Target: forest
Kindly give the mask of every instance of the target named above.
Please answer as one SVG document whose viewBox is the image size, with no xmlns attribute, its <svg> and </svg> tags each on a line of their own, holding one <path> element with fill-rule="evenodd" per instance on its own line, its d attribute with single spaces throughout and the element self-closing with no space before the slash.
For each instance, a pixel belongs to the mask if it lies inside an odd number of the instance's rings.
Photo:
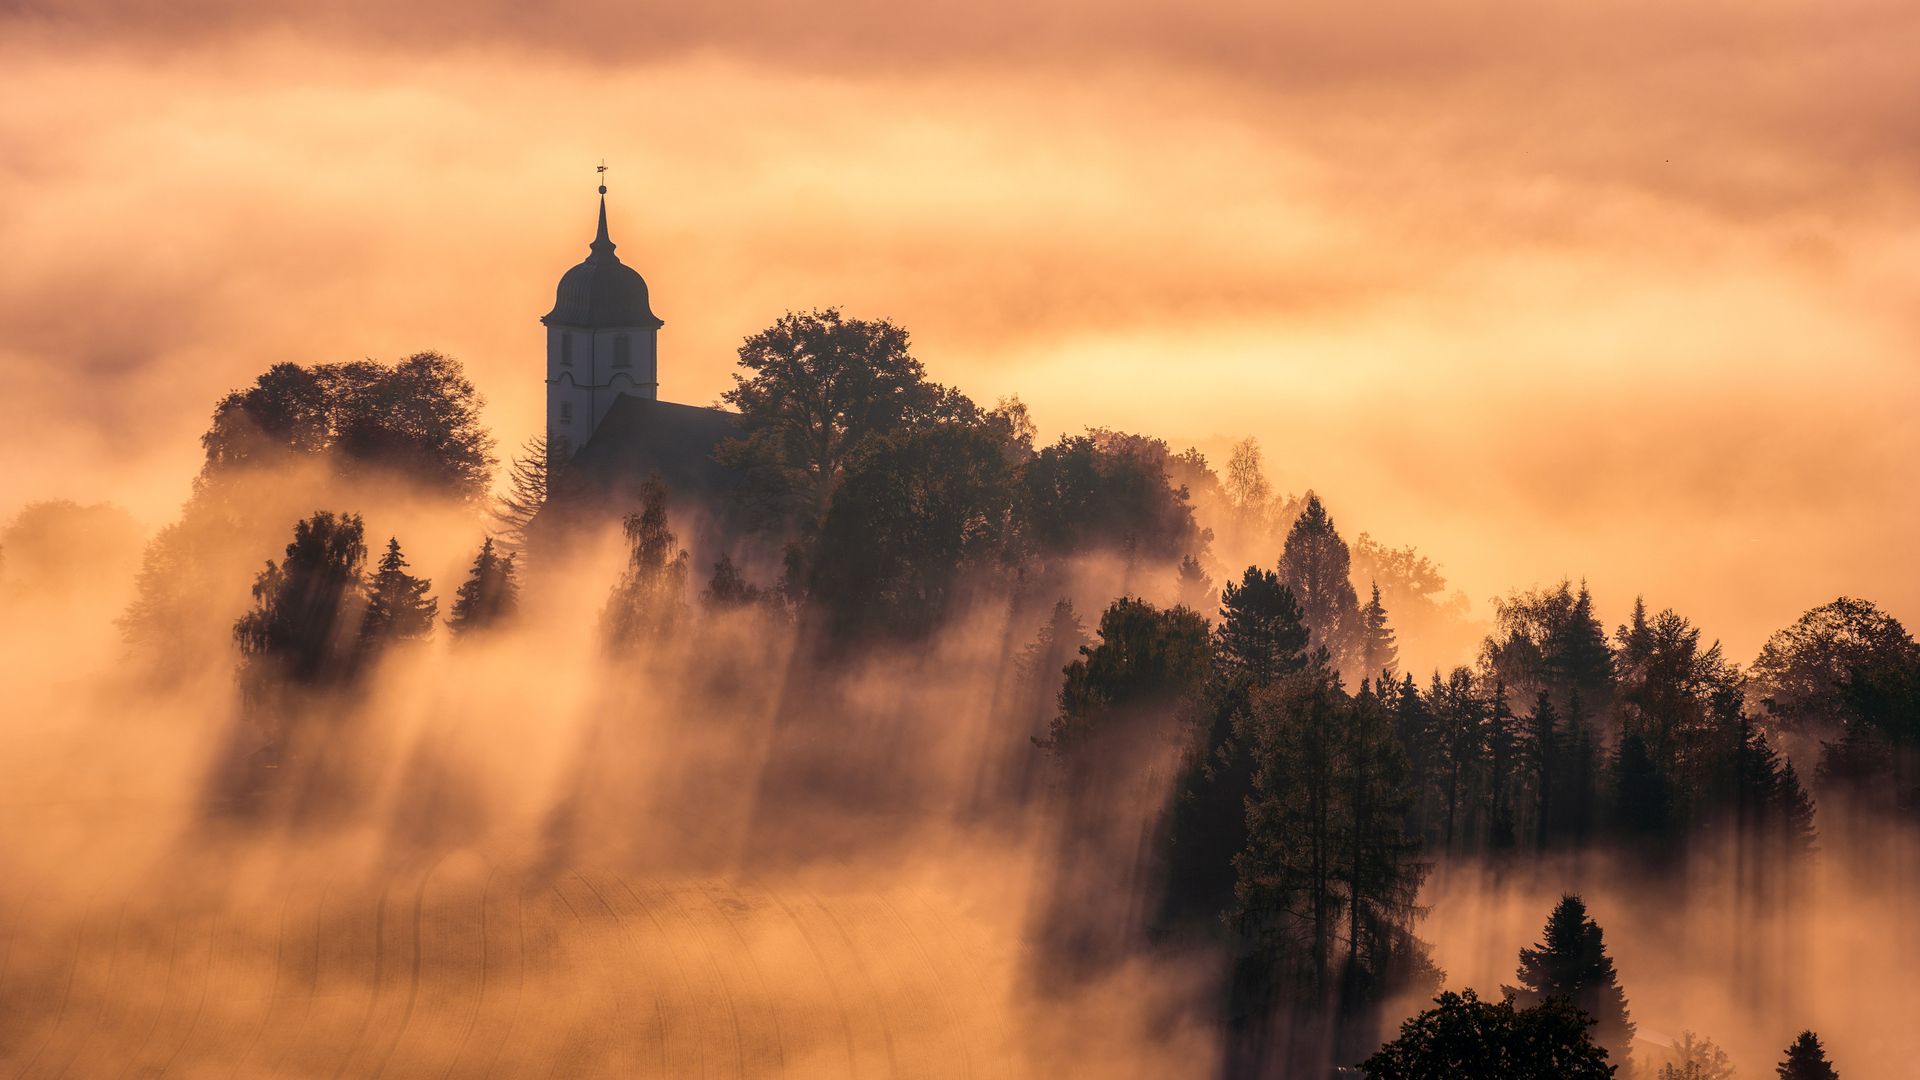
<svg viewBox="0 0 1920 1080">
<path fill-rule="evenodd" d="M 987 406 L 928 376 L 903 327 L 826 310 L 788 314 L 743 341 L 726 405 L 740 418 L 719 459 L 743 479 L 727 506 L 688 505 L 657 480 L 595 530 L 567 531 L 542 513 L 567 467 L 535 437 L 501 460 L 477 390 L 451 357 L 273 366 L 214 404 L 190 500 L 150 539 L 112 506 L 45 501 L 22 509 L 0 536 L 0 582 L 13 642 L 48 612 L 92 610 L 76 596 L 113 597 L 111 661 L 81 712 L 105 718 L 74 755 L 98 769 L 177 776 L 188 787 L 165 844 L 214 852 L 370 843 L 383 870 L 481 849 L 535 882 L 590 862 L 741 879 L 842 872 L 873 880 L 890 860 L 1015 867 L 1019 900 L 993 899 L 1010 957 L 991 991 L 1012 1073 L 1259 1076 L 1807 1078 L 1894 1075 L 1917 1048 L 1883 1022 L 1897 1008 L 1901 958 L 1920 956 L 1913 920 L 1889 918 L 1920 878 L 1920 646 L 1896 618 L 1860 597 L 1790 613 L 1751 660 L 1727 655 L 1710 631 L 1652 597 L 1595 597 L 1580 579 L 1515 584 L 1477 623 L 1429 554 L 1375 540 L 1335 492 L 1277 492 L 1257 441 L 1241 440 L 1223 463 L 1148 434 L 1096 428 L 1046 441 L 1017 397 Z M 697 559 L 682 542 L 696 514 L 718 518 L 735 544 Z M 1126 1031 L 1115 1061 L 1093 1048 L 1104 1022 Z"/>
</svg>

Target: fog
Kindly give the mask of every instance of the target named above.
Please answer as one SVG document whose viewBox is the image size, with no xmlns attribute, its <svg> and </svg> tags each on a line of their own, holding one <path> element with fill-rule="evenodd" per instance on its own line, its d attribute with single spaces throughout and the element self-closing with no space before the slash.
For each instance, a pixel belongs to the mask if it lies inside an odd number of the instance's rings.
<svg viewBox="0 0 1920 1080">
<path fill-rule="evenodd" d="M 267 789 L 247 790 L 247 753 L 263 739 L 243 711 L 226 630 L 277 537 L 230 535 L 200 554 L 218 564 L 217 585 L 173 627 L 164 668 L 139 664 L 114 623 L 132 597 L 133 537 L 110 530 L 91 548 L 4 564 L 4 793 L 4 1059 L 24 1075 L 526 1075 L 1206 1075 L 1219 1068 L 1222 956 L 1149 942 L 1138 932 L 1153 901 L 1147 839 L 1171 792 L 1173 742 L 1152 734 L 1117 765 L 1093 803 L 1067 799 L 1028 719 L 1007 710 L 1013 653 L 1034 635 L 1030 612 L 1002 600 L 977 602 L 928 644 L 821 668 L 791 621 L 749 612 L 690 614 L 678 633 L 631 656 L 606 652 L 597 616 L 624 554 L 611 533 L 532 566 L 521 619 L 493 635 L 399 647 L 354 694 L 305 702 L 306 744 Z M 1791 1033 L 1813 1025 L 1852 1075 L 1896 1075 L 1920 1048 L 1905 1020 L 1920 937 L 1901 912 L 1920 869 L 1915 836 L 1857 820 L 1831 831 L 1810 886 L 1787 900 L 1738 893 L 1736 853 L 1696 855 L 1685 872 L 1657 873 L 1600 852 L 1537 863 L 1440 860 L 1420 899 L 1445 984 L 1494 994 L 1562 891 L 1581 890 L 1606 930 L 1648 1054 L 1686 1029 L 1711 1035 L 1748 1074 L 1769 1066 Z M 370 540 L 396 533 L 445 598 L 481 532 L 473 511 L 310 466 L 244 480 L 267 521 L 275 503 L 363 506 Z M 1085 611 L 1126 590 L 1171 599 L 1118 563 L 1093 559 L 1070 576 Z M 1389 1008 L 1383 1036 L 1417 1001 Z"/>
</svg>

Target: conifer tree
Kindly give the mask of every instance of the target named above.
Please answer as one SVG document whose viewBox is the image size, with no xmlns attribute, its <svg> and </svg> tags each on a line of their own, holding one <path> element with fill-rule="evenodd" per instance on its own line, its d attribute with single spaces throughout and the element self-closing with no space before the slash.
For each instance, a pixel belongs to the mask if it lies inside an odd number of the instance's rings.
<svg viewBox="0 0 1920 1080">
<path fill-rule="evenodd" d="M 1802 1031 L 1787 1049 L 1785 1059 L 1775 1067 L 1779 1080 L 1839 1080 L 1839 1075 L 1827 1058 L 1826 1053 L 1817 1035 L 1811 1030 Z"/>
<path fill-rule="evenodd" d="M 1398 668 L 1398 652 L 1395 633 L 1388 624 L 1388 615 L 1382 600 L 1380 587 L 1377 582 L 1372 585 L 1370 601 L 1360 612 L 1361 650 L 1362 670 L 1367 677 L 1390 677 Z"/>
<path fill-rule="evenodd" d="M 1180 604 L 1204 612 L 1212 593 L 1212 580 L 1196 556 L 1189 554 L 1184 556 L 1177 569 L 1176 586 Z"/>
<path fill-rule="evenodd" d="M 1496 679 L 1494 691 L 1487 708 L 1488 822 L 1488 844 L 1496 850 L 1510 849 L 1515 843 L 1514 774 L 1519 763 L 1521 743 L 1514 716 L 1508 704 L 1505 683 Z"/>
<path fill-rule="evenodd" d="M 438 602 L 427 595 L 431 582 L 406 573 L 407 563 L 396 538 L 390 537 L 389 544 L 371 580 L 361 630 L 363 642 L 373 647 L 392 642 L 423 640 L 430 636 L 438 614 Z"/>
<path fill-rule="evenodd" d="M 547 442 L 544 436 L 536 436 L 527 440 L 511 462 L 508 490 L 498 497 L 493 516 L 500 529 L 501 546 L 509 553 L 518 553 L 526 548 L 529 526 L 547 500 L 549 481 L 549 462 Z"/>
<path fill-rule="evenodd" d="M 1596 1020 L 1594 1039 L 1619 1061 L 1626 1064 L 1636 1027 L 1630 1018 L 1626 998 L 1617 980 L 1614 964 L 1606 952 L 1602 929 L 1590 918 L 1579 895 L 1565 895 L 1548 918 L 1541 944 L 1519 950 L 1518 987 L 1505 987 L 1520 1006 L 1530 1006 L 1552 997 L 1564 997 Z"/>
<path fill-rule="evenodd" d="M 702 599 L 708 609 L 715 611 L 737 610 L 765 603 L 770 597 L 769 591 L 746 580 L 739 572 L 729 554 L 723 554 L 716 563 L 710 581 L 702 594 Z"/>
<path fill-rule="evenodd" d="M 466 581 L 457 590 L 448 625 L 456 637 L 493 628 L 512 617 L 518 609 L 518 586 L 514 555 L 500 555 L 492 537 L 483 540 Z"/>
<path fill-rule="evenodd" d="M 1309 495 L 1303 512 L 1288 532 L 1279 567 L 1280 580 L 1291 589 L 1299 602 L 1315 648 L 1326 648 L 1336 670 L 1350 670 L 1358 661 L 1359 612 L 1357 597 L 1350 578 L 1351 553 L 1317 495 Z"/>
<path fill-rule="evenodd" d="M 1533 774 L 1535 778 L 1535 847 L 1544 851 L 1548 846 L 1554 822 L 1553 794 L 1560 778 L 1561 765 L 1557 752 L 1559 721 L 1549 692 L 1542 688 L 1537 695 L 1529 723 Z"/>
<path fill-rule="evenodd" d="M 1452 850 L 1461 821 L 1461 813 L 1478 775 L 1483 769 L 1487 746 L 1487 709 L 1476 690 L 1471 671 L 1464 667 L 1456 667 L 1444 683 L 1436 671 L 1428 697 L 1428 710 L 1433 726 L 1432 739 L 1439 767 L 1436 781 L 1443 810 L 1442 839 L 1447 850 Z"/>
<path fill-rule="evenodd" d="M 1672 796 L 1667 778 L 1649 753 L 1646 741 L 1638 732 L 1624 735 L 1619 745 L 1614 766 L 1614 792 L 1613 821 L 1621 831 L 1640 840 L 1657 845 L 1666 840 L 1672 827 Z"/>
</svg>

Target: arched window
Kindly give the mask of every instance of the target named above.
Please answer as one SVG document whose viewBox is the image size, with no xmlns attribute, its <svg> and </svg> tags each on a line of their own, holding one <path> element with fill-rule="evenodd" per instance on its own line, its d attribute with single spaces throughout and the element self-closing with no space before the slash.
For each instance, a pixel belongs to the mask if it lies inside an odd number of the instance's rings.
<svg viewBox="0 0 1920 1080">
<path fill-rule="evenodd" d="M 563 330 L 560 335 L 560 366 L 571 367 L 573 362 L 572 357 L 572 336 L 570 332 Z"/>
<path fill-rule="evenodd" d="M 613 340 L 613 354 L 612 368 L 627 368 L 631 366 L 631 345 L 630 336 L 625 334 L 617 334 Z"/>
<path fill-rule="evenodd" d="M 568 402 L 563 402 L 559 404 L 559 418 L 563 423 L 570 422 L 572 418 L 572 405 Z"/>
</svg>

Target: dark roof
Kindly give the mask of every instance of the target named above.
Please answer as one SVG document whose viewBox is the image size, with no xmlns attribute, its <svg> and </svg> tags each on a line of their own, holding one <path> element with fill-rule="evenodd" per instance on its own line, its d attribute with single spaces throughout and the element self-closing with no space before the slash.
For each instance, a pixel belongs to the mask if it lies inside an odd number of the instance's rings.
<svg viewBox="0 0 1920 1080">
<path fill-rule="evenodd" d="M 555 480 L 556 496 L 579 510 L 589 510 L 597 503 L 620 503 L 602 508 L 622 513 L 634 508 L 625 506 L 648 476 L 659 475 L 675 504 L 699 503 L 718 507 L 740 482 L 740 473 L 713 460 L 720 442 L 738 435 L 737 414 L 723 410 L 652 400 L 624 394 L 618 396 L 588 442 L 576 452 Z"/>
<path fill-rule="evenodd" d="M 621 262 L 614 253 L 616 245 L 609 239 L 604 194 L 601 199 L 597 234 L 586 260 L 567 271 L 558 284 L 555 307 L 542 319 L 543 323 L 588 329 L 639 328 L 658 328 L 664 324 L 651 310 L 647 285 L 639 273 Z"/>
</svg>

